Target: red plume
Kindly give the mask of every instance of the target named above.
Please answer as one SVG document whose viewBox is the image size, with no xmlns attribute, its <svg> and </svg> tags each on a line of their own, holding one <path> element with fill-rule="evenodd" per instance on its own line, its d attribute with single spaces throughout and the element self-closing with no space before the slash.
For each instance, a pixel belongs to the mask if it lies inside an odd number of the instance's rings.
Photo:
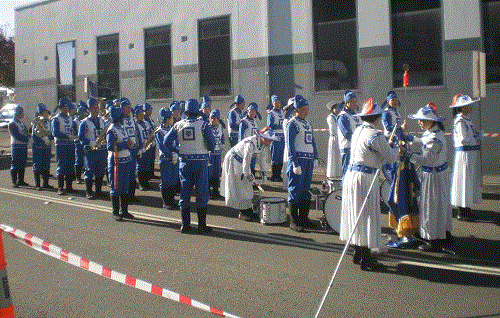
<svg viewBox="0 0 500 318">
<path fill-rule="evenodd" d="M 435 103 L 431 102 L 426 105 L 431 108 L 437 113 L 437 105 Z"/>
<path fill-rule="evenodd" d="M 409 75 L 408 70 L 405 70 L 403 78 L 403 85 L 404 87 L 408 87 L 409 85 Z"/>
</svg>

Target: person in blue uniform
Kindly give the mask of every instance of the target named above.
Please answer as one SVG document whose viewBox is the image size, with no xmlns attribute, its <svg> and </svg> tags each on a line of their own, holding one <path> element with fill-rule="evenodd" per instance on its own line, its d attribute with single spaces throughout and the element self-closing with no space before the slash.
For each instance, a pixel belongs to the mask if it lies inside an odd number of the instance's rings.
<svg viewBox="0 0 500 318">
<path fill-rule="evenodd" d="M 148 123 L 144 119 L 144 109 L 143 105 L 137 105 L 134 109 L 135 121 L 136 119 L 137 134 L 141 147 L 139 148 L 136 168 L 137 178 L 139 182 L 139 188 L 141 191 L 150 190 L 148 179 L 148 175 L 150 175 L 150 158 L 151 154 L 150 149 L 145 150 L 144 145 L 145 142 L 153 132 L 151 128 Z"/>
<path fill-rule="evenodd" d="M 112 107 L 110 115 L 112 123 L 108 130 L 106 135 L 108 155 L 108 169 L 110 184 L 110 195 L 112 203 L 112 213 L 115 220 L 120 221 L 124 218 L 134 218 L 128 211 L 130 180 L 131 170 L 133 170 L 133 163 L 130 149 L 135 145 L 122 125 L 123 121 L 123 110 L 119 107 Z"/>
<path fill-rule="evenodd" d="M 138 135 L 136 122 L 132 114 L 132 110 L 130 101 L 126 98 L 121 98 L 120 106 L 122 109 L 124 114 L 123 123 L 122 125 L 131 141 L 133 144 L 130 151 L 132 158 L 132 167 L 134 167 L 130 174 L 130 188 L 128 193 L 129 195 L 129 203 L 139 201 L 135 196 L 135 192 L 137 184 L 136 177 L 136 170 L 138 151 L 141 147 L 140 142 Z"/>
<path fill-rule="evenodd" d="M 228 136 L 231 147 L 235 146 L 238 142 L 239 126 L 240 122 L 244 115 L 243 110 L 245 106 L 245 99 L 240 95 L 236 95 L 234 103 L 230 106 L 235 106 L 229 111 L 227 119 L 229 132 L 229 136 Z"/>
<path fill-rule="evenodd" d="M 104 119 L 98 116 L 99 110 L 98 101 L 91 97 L 88 101 L 90 116 L 89 116 L 83 120 L 79 127 L 78 136 L 79 141 L 84 149 L 84 161 L 85 171 L 84 176 L 86 187 L 86 197 L 89 199 L 93 199 L 104 196 L 102 189 L 103 180 L 106 170 L 106 157 L 107 155 L 106 146 L 104 142 L 97 144 L 97 138 L 102 134 L 106 134 L 102 131 L 107 128 Z M 95 178 L 95 192 L 92 191 L 92 184 Z"/>
<path fill-rule="evenodd" d="M 215 141 L 215 147 L 213 151 L 210 151 L 210 156 L 209 177 L 210 199 L 218 199 L 222 198 L 219 191 L 222 165 L 221 159 L 223 146 L 225 145 L 224 128 L 224 123 L 220 119 L 220 112 L 217 108 L 211 111 L 209 118 L 210 126 L 214 135 Z"/>
<path fill-rule="evenodd" d="M 208 184 L 208 169 L 209 151 L 213 150 L 215 146 L 215 140 L 211 129 L 205 120 L 201 118 L 199 110 L 199 104 L 196 99 L 189 99 L 186 104 L 186 118 L 176 123 L 164 138 L 164 144 L 170 151 L 175 152 L 174 141 L 178 140 L 179 144 L 180 172 L 181 190 L 179 204 L 181 210 L 182 222 L 181 232 L 186 233 L 190 231 L 190 199 L 193 186 L 196 185 L 196 203 L 198 218 L 198 233 L 202 234 L 211 232 L 211 228 L 206 225 L 206 214 L 209 197 Z"/>
<path fill-rule="evenodd" d="M 175 202 L 174 196 L 176 192 L 176 187 L 178 183 L 179 175 L 178 152 L 177 141 L 174 141 L 173 150 L 172 152 L 171 148 L 165 146 L 164 141 L 165 136 L 170 130 L 173 124 L 173 115 L 171 111 L 166 109 L 160 109 L 160 116 L 162 120 L 161 126 L 155 133 L 155 137 L 159 152 L 159 161 L 161 180 L 159 187 L 160 187 L 163 203 L 163 207 L 173 210 L 178 209 L 178 203 Z"/>
<path fill-rule="evenodd" d="M 33 147 L 33 170 L 35 181 L 35 186 L 37 190 L 48 189 L 54 189 L 49 184 L 50 163 L 51 157 L 51 141 L 53 137 L 50 132 L 50 123 L 49 116 L 50 114 L 46 106 L 41 102 L 37 107 L 35 122 L 34 121 L 32 129 Z M 40 186 L 41 176 L 43 179 L 43 186 Z"/>
<path fill-rule="evenodd" d="M 146 180 L 148 183 L 154 176 L 154 167 L 156 156 L 156 143 L 154 140 L 148 150 L 147 149 L 145 154 L 148 158 L 149 162 L 149 166 L 147 171 Z M 144 106 L 144 119 L 146 123 L 149 127 L 149 129 L 152 133 L 156 129 L 156 125 L 154 120 L 152 117 L 153 107 L 148 103 L 144 103 L 143 108 Z"/>
<path fill-rule="evenodd" d="M 27 158 L 27 144 L 30 138 L 30 136 L 26 127 L 22 120 L 24 116 L 24 111 L 21 106 L 17 106 L 14 111 L 14 118 L 9 122 L 8 126 L 11 137 L 11 151 L 12 156 L 11 167 L 11 174 L 13 187 L 26 186 L 30 186 L 24 180 L 25 170 Z"/>
<path fill-rule="evenodd" d="M 349 164 L 351 148 L 351 138 L 355 128 L 361 124 L 359 117 L 355 116 L 358 105 L 358 101 L 356 96 L 354 92 L 347 90 L 344 94 L 344 107 L 341 111 L 337 119 L 339 147 L 341 157 L 342 165 L 343 177 L 347 170 Z"/>
<path fill-rule="evenodd" d="M 272 108 L 268 113 L 267 120 L 267 125 L 275 132 L 275 136 L 278 140 L 274 141 L 270 146 L 271 156 L 271 168 L 272 174 L 269 181 L 278 182 L 283 182 L 281 175 L 283 164 L 284 148 L 285 142 L 283 130 L 283 126 L 284 114 L 282 108 L 282 103 L 281 99 L 276 95 L 271 96 Z"/>
<path fill-rule="evenodd" d="M 77 138 L 77 132 L 78 128 L 69 115 L 70 101 L 64 97 L 59 100 L 59 114 L 53 118 L 51 125 L 51 130 L 55 140 L 57 163 L 58 195 L 63 195 L 67 192 L 69 193 L 74 192 L 72 185 L 74 178 L 75 151 L 74 142 Z M 64 182 L 66 182 L 66 189 L 64 189 Z"/>
<path fill-rule="evenodd" d="M 81 176 L 84 169 L 84 155 L 83 146 L 78 138 L 75 141 L 75 168 L 76 184 L 82 184 L 83 182 Z M 76 127 L 79 127 L 81 123 L 88 115 L 88 107 L 86 103 L 81 100 L 77 108 L 77 112 L 73 120 Z"/>
<path fill-rule="evenodd" d="M 306 120 L 309 113 L 309 105 L 307 100 L 298 94 L 294 99 L 294 108 L 297 114 L 288 122 L 286 130 L 286 140 L 288 152 L 288 165 L 287 170 L 288 180 L 288 200 L 291 215 L 290 228 L 295 231 L 301 232 L 306 228 L 314 228 L 314 224 L 308 219 L 311 201 L 310 186 L 312 178 L 313 170 L 317 165 L 317 153 L 316 146 L 311 125 Z"/>
</svg>

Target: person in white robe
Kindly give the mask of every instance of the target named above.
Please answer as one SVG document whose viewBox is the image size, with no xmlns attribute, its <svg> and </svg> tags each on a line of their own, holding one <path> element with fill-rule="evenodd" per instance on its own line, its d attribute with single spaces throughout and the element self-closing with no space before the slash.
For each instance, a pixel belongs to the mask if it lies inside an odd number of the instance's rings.
<svg viewBox="0 0 500 318">
<path fill-rule="evenodd" d="M 286 141 L 286 128 L 288 123 L 295 115 L 295 110 L 293 106 L 294 102 L 294 97 L 293 97 L 288 100 L 287 105 L 282 109 L 285 113 L 283 123 L 283 137 Z M 285 190 L 288 190 L 288 177 L 286 173 L 287 166 L 288 162 L 288 149 L 285 141 L 284 146 L 283 165 L 285 170 L 283 174 L 283 184 L 282 188 Z"/>
<path fill-rule="evenodd" d="M 482 133 L 475 128 L 469 116 L 472 111 L 473 104 L 478 100 L 472 100 L 469 96 L 458 94 L 455 97 L 451 106 L 455 117 L 454 122 L 454 132 L 453 136 L 455 151 L 455 160 L 454 160 L 451 191 L 451 204 L 458 208 L 457 219 L 464 221 L 475 221 L 475 217 L 472 212 L 471 207 L 482 202 L 482 177 L 480 157 Z"/>
<path fill-rule="evenodd" d="M 328 146 L 327 162 L 326 171 L 326 177 L 328 182 L 341 179 L 343 174 L 340 154 L 340 150 L 338 145 L 337 126 L 337 116 L 340 112 L 343 107 L 343 102 L 330 101 L 326 106 L 329 109 L 330 113 L 327 117 L 326 121 L 327 121 L 329 133 Z"/>
<path fill-rule="evenodd" d="M 381 240 L 380 193 L 378 189 L 378 181 L 373 179 L 379 177 L 377 171 L 384 162 L 393 163 L 398 159 L 398 148 L 391 148 L 383 133 L 376 127 L 380 121 L 382 111 L 379 105 L 370 98 L 364 103 L 362 113 L 355 114 L 364 122 L 354 130 L 352 137 L 350 162 L 343 179 L 341 220 L 340 231 L 340 239 L 347 241 L 353 232 L 351 243 L 355 250 L 353 262 L 361 265 L 362 270 L 372 269 L 376 270 L 384 267 L 371 256 L 370 249 L 380 248 Z M 372 180 L 376 183 L 371 189 Z M 366 205 L 362 207 L 366 197 Z M 359 216 L 359 221 L 356 225 Z"/>
<path fill-rule="evenodd" d="M 424 132 L 421 138 L 414 137 L 408 134 L 408 138 L 413 143 L 419 143 L 423 146 L 421 154 L 407 152 L 406 155 L 412 163 L 422 166 L 421 188 L 421 192 L 419 209 L 420 213 L 420 234 L 423 239 L 429 240 L 429 244 L 421 245 L 419 249 L 427 251 L 441 252 L 446 239 L 451 237 L 452 223 L 452 211 L 449 199 L 450 193 L 450 171 L 447 159 L 447 146 L 444 134 L 444 128 L 443 124 L 444 118 L 437 116 L 436 110 L 437 108 L 434 103 L 430 103 L 414 114 L 408 115 L 409 118 L 418 120 L 421 128 Z"/>
<path fill-rule="evenodd" d="M 256 182 L 255 177 L 251 170 L 251 164 L 252 158 L 257 158 L 263 171 L 267 171 L 267 167 L 266 156 L 260 156 L 261 152 L 272 143 L 272 141 L 277 139 L 272 129 L 266 127 L 251 136 L 247 137 L 239 142 L 226 153 L 223 164 L 221 182 L 221 192 L 225 198 L 225 202 L 227 206 L 240 210 L 239 218 L 248 221 L 259 218 L 252 210 L 253 205 L 252 200 L 254 195 L 253 190 L 253 186 Z M 267 179 L 265 174 L 263 174 L 262 182 L 266 182 Z"/>
</svg>

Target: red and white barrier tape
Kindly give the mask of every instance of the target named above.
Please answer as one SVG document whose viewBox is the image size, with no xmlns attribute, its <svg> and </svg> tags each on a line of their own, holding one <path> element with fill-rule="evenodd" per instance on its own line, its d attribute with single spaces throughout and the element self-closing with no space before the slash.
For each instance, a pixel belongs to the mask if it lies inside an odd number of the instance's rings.
<svg viewBox="0 0 500 318">
<path fill-rule="evenodd" d="M 500 133 L 483 133 L 482 136 L 485 137 L 500 137 Z M 313 129 L 314 132 L 325 132 L 329 131 L 329 129 Z M 421 134 L 424 132 L 410 132 L 410 134 Z M 446 137 L 447 136 L 453 135 L 453 133 L 445 133 Z"/>
<path fill-rule="evenodd" d="M 149 283 L 118 272 L 69 252 L 63 249 L 41 239 L 33 236 L 18 229 L 15 229 L 7 225 L 0 224 L 0 230 L 7 233 L 22 243 L 38 251 L 60 260 L 64 261 L 70 264 L 115 281 L 135 288 L 153 294 L 203 310 L 222 317 L 229 317 L 238 318 L 238 316 L 233 315 L 194 300 L 187 297 Z"/>
</svg>

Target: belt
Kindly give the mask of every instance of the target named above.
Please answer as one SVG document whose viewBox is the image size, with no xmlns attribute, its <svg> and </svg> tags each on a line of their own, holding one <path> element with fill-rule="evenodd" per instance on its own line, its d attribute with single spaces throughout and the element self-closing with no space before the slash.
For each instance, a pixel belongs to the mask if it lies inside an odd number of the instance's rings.
<svg viewBox="0 0 500 318">
<path fill-rule="evenodd" d="M 206 160 L 209 158 L 209 154 L 207 153 L 203 154 L 179 154 L 179 158 L 182 160 Z"/>
<path fill-rule="evenodd" d="M 447 162 L 441 165 L 436 167 L 422 166 L 422 171 L 427 173 L 431 173 L 435 170 L 438 173 L 447 169 L 448 168 L 448 164 Z"/>
<path fill-rule="evenodd" d="M 296 152 L 297 156 L 297 158 L 309 158 L 314 159 L 314 153 L 300 152 Z"/>
<path fill-rule="evenodd" d="M 340 149 L 340 154 L 350 154 L 350 149 L 352 148 L 344 148 Z"/>
<path fill-rule="evenodd" d="M 354 171 L 362 172 L 368 174 L 372 174 L 376 172 L 377 170 L 377 168 L 361 165 L 351 164 L 348 168 L 349 170 Z"/>
<path fill-rule="evenodd" d="M 243 163 L 243 158 L 239 156 L 239 155 L 234 152 L 234 151 L 233 149 L 232 154 L 235 160 L 241 163 Z"/>
<path fill-rule="evenodd" d="M 475 151 L 480 150 L 480 145 L 476 145 L 474 146 L 465 146 L 455 147 L 455 151 Z"/>
</svg>

